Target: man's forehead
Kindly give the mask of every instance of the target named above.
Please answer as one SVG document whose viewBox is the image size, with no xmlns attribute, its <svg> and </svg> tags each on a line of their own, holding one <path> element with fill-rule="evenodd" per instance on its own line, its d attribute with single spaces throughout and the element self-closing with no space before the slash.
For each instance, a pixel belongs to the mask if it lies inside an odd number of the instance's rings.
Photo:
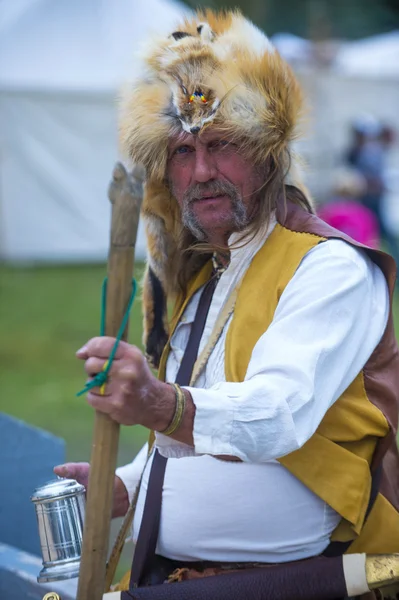
<svg viewBox="0 0 399 600">
<path fill-rule="evenodd" d="M 226 137 L 221 131 L 214 127 L 208 127 L 200 134 L 196 135 L 183 131 L 176 135 L 171 136 L 168 141 L 168 147 L 171 148 L 177 145 L 186 143 L 190 143 L 194 144 L 198 140 L 203 143 L 206 143 L 213 140 L 222 137 L 220 136 Z"/>
<path fill-rule="evenodd" d="M 176 145 L 177 144 L 189 141 L 194 139 L 193 135 L 187 132 L 183 131 L 182 130 L 179 134 L 171 135 L 168 140 L 168 147 L 172 147 Z"/>
</svg>

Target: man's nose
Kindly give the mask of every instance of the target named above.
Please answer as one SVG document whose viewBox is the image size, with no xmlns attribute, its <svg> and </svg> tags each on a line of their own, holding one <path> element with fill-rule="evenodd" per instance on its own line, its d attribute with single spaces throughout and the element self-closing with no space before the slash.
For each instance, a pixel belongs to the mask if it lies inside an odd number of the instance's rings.
<svg viewBox="0 0 399 600">
<path fill-rule="evenodd" d="M 206 182 L 210 180 L 215 178 L 216 174 L 216 167 L 215 163 L 214 158 L 211 154 L 208 149 L 200 144 L 198 144 L 196 148 L 195 157 L 195 164 L 194 177 L 196 182 Z"/>
</svg>

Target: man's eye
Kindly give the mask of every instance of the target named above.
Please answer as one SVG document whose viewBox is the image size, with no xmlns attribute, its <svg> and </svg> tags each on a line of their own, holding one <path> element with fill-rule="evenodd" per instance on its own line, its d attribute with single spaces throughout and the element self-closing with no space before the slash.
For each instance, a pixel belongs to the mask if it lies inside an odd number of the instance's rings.
<svg viewBox="0 0 399 600">
<path fill-rule="evenodd" d="M 210 148 L 213 149 L 223 149 L 228 147 L 232 147 L 231 148 L 235 145 L 231 143 L 231 142 L 227 140 L 222 139 L 220 140 L 216 140 L 210 144 Z"/>
<path fill-rule="evenodd" d="M 189 152 L 190 150 L 191 149 L 187 146 L 181 146 L 177 148 L 176 148 L 174 152 L 174 154 L 179 155 L 185 154 Z"/>
</svg>

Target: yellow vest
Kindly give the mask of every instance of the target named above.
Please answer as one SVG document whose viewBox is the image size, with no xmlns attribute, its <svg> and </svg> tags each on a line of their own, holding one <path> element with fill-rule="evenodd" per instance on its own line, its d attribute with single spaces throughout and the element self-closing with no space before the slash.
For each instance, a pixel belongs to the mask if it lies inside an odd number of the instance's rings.
<svg viewBox="0 0 399 600">
<path fill-rule="evenodd" d="M 342 541 L 354 540 L 348 552 L 389 553 L 399 551 L 399 512 L 380 492 L 366 521 L 365 516 L 370 497 L 371 483 L 370 466 L 378 440 L 390 434 L 390 427 L 382 411 L 369 400 L 364 385 L 364 368 L 353 382 L 327 412 L 316 432 L 304 446 L 279 460 L 286 469 L 343 517 L 331 540 Z M 251 354 L 256 342 L 272 322 L 274 313 L 282 293 L 307 252 L 327 238 L 315 234 L 294 231 L 278 223 L 250 265 L 238 289 L 233 317 L 227 333 L 225 348 L 225 369 L 226 381 L 239 382 L 244 380 Z M 177 301 L 171 327 L 172 333 L 191 297 L 209 278 L 212 265 L 206 264 L 191 283 L 184 300 Z M 163 380 L 169 348 L 168 343 L 162 355 L 159 376 Z"/>
</svg>

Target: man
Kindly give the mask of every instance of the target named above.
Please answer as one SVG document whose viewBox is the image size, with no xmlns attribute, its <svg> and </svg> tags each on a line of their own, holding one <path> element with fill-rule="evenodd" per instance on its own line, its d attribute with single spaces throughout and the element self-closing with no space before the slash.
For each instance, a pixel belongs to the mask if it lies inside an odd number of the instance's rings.
<svg viewBox="0 0 399 600">
<path fill-rule="evenodd" d="M 378 223 L 379 233 L 388 250 L 398 266 L 399 256 L 399 247 L 397 237 L 387 222 L 384 199 L 387 193 L 387 183 L 386 166 L 390 143 L 389 138 L 386 134 L 386 128 L 371 115 L 365 114 L 354 121 L 352 128 L 352 145 L 346 157 L 347 163 L 363 177 L 366 185 L 360 199 L 365 208 L 371 212 Z"/>
<path fill-rule="evenodd" d="M 187 93 L 187 104 L 200 90 L 203 97 L 222 97 L 214 118 L 192 132 L 174 104 L 174 82 L 150 72 L 132 88 L 122 126 L 122 138 L 130 156 L 145 165 L 147 173 L 146 217 L 150 241 L 150 262 L 145 293 L 147 350 L 155 362 L 165 320 L 163 294 L 176 296 L 169 340 L 162 351 L 158 379 L 153 375 L 141 350 L 124 342 L 119 345 L 104 395 L 96 387 L 87 394 L 89 404 L 124 425 L 140 424 L 155 432 L 155 444 L 144 472 L 133 527 L 141 570 L 133 563 L 132 586 L 160 583 L 181 566 L 176 576 L 195 577 L 219 573 L 224 569 L 296 561 L 326 553 L 359 552 L 393 552 L 399 549 L 398 456 L 395 443 L 399 366 L 391 309 L 395 271 L 392 259 L 384 254 L 362 248 L 312 215 L 309 201 L 299 187 L 287 184 L 289 145 L 298 116 L 298 90 L 293 75 L 260 32 L 238 15 L 218 18 L 209 13 L 186 23 L 162 49 L 181 72 L 190 72 L 194 54 L 196 73 L 203 90 L 188 89 L 177 79 Z M 115 484 L 114 517 L 125 513 L 146 462 L 147 448 L 143 448 L 132 464 L 118 469 Z M 101 371 L 115 340 L 106 337 L 89 340 L 77 353 L 90 377 Z M 57 474 L 86 479 L 89 465 L 73 464 L 56 467 Z M 141 523 L 144 534 L 154 530 L 156 546 L 143 558 L 139 533 Z M 154 480 L 160 485 L 159 507 L 150 507 Z M 237 76 L 242 57 L 248 50 L 250 55 Z M 215 53 L 213 70 L 209 71 L 209 54 Z M 154 515 L 162 507 L 158 529 Z M 208 26 L 206 39 L 202 38 L 205 20 Z M 240 40 L 238 48 L 230 40 Z"/>
</svg>

